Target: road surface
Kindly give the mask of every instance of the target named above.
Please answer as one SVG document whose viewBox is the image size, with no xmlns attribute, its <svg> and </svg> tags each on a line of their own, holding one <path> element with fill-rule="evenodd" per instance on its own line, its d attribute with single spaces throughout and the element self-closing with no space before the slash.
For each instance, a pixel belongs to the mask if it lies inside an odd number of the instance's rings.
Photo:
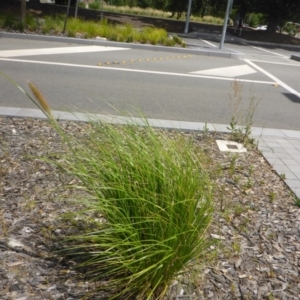
<svg viewBox="0 0 300 300">
<path fill-rule="evenodd" d="M 8 76 L 27 91 L 27 80 L 33 81 L 41 90 L 50 103 L 52 109 L 117 115 L 129 113 L 135 115 L 142 114 L 147 117 L 161 119 L 229 124 L 233 111 L 232 105 L 235 97 L 242 97 L 245 109 L 251 101 L 258 102 L 253 126 L 262 127 L 300 130 L 300 62 L 290 60 L 292 51 L 242 45 L 225 44 L 232 51 L 243 51 L 245 55 L 242 60 L 197 55 L 179 54 L 174 53 L 113 47 L 82 45 L 55 42 L 24 40 L 8 38 L 0 38 L 0 71 Z M 0 81 L 0 106 L 20 107 L 29 108 L 34 106 L 17 88 L 1 76 Z M 232 86 L 235 80 L 239 82 L 240 95 L 235 95 Z M 219 45 L 206 41 L 200 41 L 212 48 Z"/>
</svg>

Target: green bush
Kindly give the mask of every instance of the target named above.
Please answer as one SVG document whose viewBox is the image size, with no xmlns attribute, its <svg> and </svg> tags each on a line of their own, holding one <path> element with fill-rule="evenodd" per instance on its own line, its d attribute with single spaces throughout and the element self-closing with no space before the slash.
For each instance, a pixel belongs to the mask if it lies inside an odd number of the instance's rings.
<svg viewBox="0 0 300 300">
<path fill-rule="evenodd" d="M 89 4 L 89 9 L 99 10 L 101 6 L 100 2 L 94 2 Z"/>
<path fill-rule="evenodd" d="M 38 20 L 31 15 L 27 14 L 26 19 L 26 28 L 30 31 L 35 31 L 38 29 L 39 23 L 38 25 Z M 41 20 L 40 22 L 42 22 Z"/>
<path fill-rule="evenodd" d="M 11 14 L 6 14 L 3 19 L 3 27 L 6 28 L 13 28 L 14 25 L 16 21 L 14 16 Z"/>
<path fill-rule="evenodd" d="M 298 30 L 296 26 L 297 25 L 293 25 L 295 24 L 289 22 L 288 24 L 287 22 L 283 28 L 283 31 L 287 33 L 288 33 L 288 35 L 292 36 L 296 36 L 298 32 Z"/>
<path fill-rule="evenodd" d="M 265 21 L 265 16 L 263 14 L 259 13 L 249 13 L 247 14 L 246 14 L 244 19 L 244 23 L 248 24 L 249 26 L 254 28 L 258 26 L 259 25 L 263 24 L 267 21 Z"/>
<path fill-rule="evenodd" d="M 94 38 L 98 36 L 106 38 L 113 41 L 126 42 L 131 42 L 150 43 L 154 45 L 158 44 L 170 46 L 174 46 L 176 44 L 181 45 L 183 48 L 185 45 L 181 39 L 177 37 L 172 38 L 168 36 L 166 31 L 164 29 L 145 27 L 140 30 L 134 28 L 128 24 L 116 26 L 108 24 L 106 19 L 100 22 L 88 21 L 81 20 L 80 18 L 69 18 L 67 25 L 67 35 L 70 37 L 75 37 L 77 33 L 86 38 Z M 35 30 L 40 29 L 43 34 L 47 34 L 52 33 L 56 34 L 62 32 L 64 24 L 64 16 L 57 15 L 53 17 L 48 16 L 41 22 L 39 22 L 31 16 L 28 16 L 27 21 L 27 26 L 28 30 Z M 23 30 L 23 24 L 16 22 L 13 17 L 6 16 L 6 18 L 2 19 L 0 24 L 4 23 L 3 27 L 10 27 L 19 30 Z"/>
<path fill-rule="evenodd" d="M 101 215 L 107 222 L 93 221 L 93 230 L 88 230 L 77 236 L 72 237 L 71 254 L 81 261 L 88 275 L 98 280 L 105 280 L 106 284 L 101 288 L 112 293 L 112 298 L 121 297 L 139 299 L 162 299 L 170 283 L 178 274 L 188 270 L 189 266 L 202 258 L 209 244 L 205 237 L 212 215 L 211 184 L 203 167 L 204 155 L 192 141 L 174 132 L 170 138 L 166 133 L 155 130 L 145 123 L 143 128 L 134 125 L 116 126 L 103 123 L 93 123 L 93 129 L 88 133 L 88 137 L 81 141 L 71 141 L 76 145 L 62 160 L 66 162 L 59 165 L 70 174 L 79 178 L 83 186 L 92 198 L 79 200 L 86 208 L 80 218 L 86 218 L 88 224 L 92 216 Z"/>
<path fill-rule="evenodd" d="M 79 2 L 78 6 L 82 8 L 86 8 L 86 4 L 83 2 Z"/>
<path fill-rule="evenodd" d="M 178 274 L 182 275 L 207 254 L 208 247 L 211 243 L 205 235 L 211 221 L 213 209 L 212 196 L 212 186 L 204 167 L 209 162 L 203 151 L 195 144 L 194 140 L 177 132 L 167 132 L 154 129 L 145 121 L 138 125 L 132 121 L 122 125 L 113 125 L 96 121 L 91 123 L 90 129 L 82 136 L 75 137 L 66 135 L 52 115 L 48 103 L 34 84 L 28 83 L 37 100 L 30 98 L 46 115 L 65 141 L 67 150 L 52 162 L 69 174 L 78 178 L 78 188 L 86 190 L 87 194 L 78 200 L 83 210 L 74 213 L 73 219 L 82 221 L 73 223 L 78 225 L 79 234 L 71 237 L 65 243 L 67 247 L 62 253 L 76 258 L 84 269 L 87 276 L 102 283 L 98 289 L 108 292 L 111 299 L 162 299 L 166 293 L 171 282 Z"/>
</svg>

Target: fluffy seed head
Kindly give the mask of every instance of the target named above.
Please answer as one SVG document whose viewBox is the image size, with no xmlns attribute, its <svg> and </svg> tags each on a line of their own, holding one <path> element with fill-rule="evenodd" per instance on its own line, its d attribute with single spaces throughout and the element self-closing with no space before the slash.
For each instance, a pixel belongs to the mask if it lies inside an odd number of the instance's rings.
<svg viewBox="0 0 300 300">
<path fill-rule="evenodd" d="M 32 92 L 34 96 L 37 100 L 41 108 L 48 116 L 52 117 L 52 115 L 50 107 L 46 99 L 40 91 L 37 86 L 32 83 L 33 82 L 28 81 L 28 83 L 29 87 Z"/>
</svg>

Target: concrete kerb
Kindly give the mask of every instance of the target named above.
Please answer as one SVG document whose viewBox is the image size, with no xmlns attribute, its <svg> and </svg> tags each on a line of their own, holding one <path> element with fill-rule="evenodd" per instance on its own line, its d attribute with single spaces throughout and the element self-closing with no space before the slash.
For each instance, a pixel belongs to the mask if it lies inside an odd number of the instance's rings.
<svg viewBox="0 0 300 300">
<path fill-rule="evenodd" d="M 300 54 L 298 55 L 291 55 L 291 59 L 293 60 L 300 61 Z"/>
<path fill-rule="evenodd" d="M 270 43 L 260 42 L 256 41 L 252 41 L 241 39 L 242 42 L 249 45 L 258 46 L 262 46 L 269 47 L 280 48 L 295 51 L 300 51 L 300 46 L 284 44 Z"/>
<path fill-rule="evenodd" d="M 144 118 L 96 114 L 75 112 L 57 111 L 53 110 L 52 113 L 55 118 L 61 121 L 71 121 L 86 122 L 90 120 L 98 120 L 110 123 L 123 124 L 135 124 L 140 125 L 145 124 Z M 228 125 L 220 124 L 207 123 L 184 121 L 153 119 L 149 118 L 147 120 L 151 126 L 164 129 L 176 129 L 186 131 L 200 131 L 207 130 L 211 132 L 231 133 L 230 129 L 228 129 Z M 0 116 L 27 118 L 27 117 L 39 119 L 47 119 L 47 117 L 43 114 L 41 110 L 33 108 L 21 108 L 0 106 Z M 253 127 L 251 137 L 258 138 L 261 136 L 284 138 L 300 138 L 300 131 Z"/>
<path fill-rule="evenodd" d="M 241 53 L 234 53 L 218 50 L 213 50 L 204 49 L 206 50 L 185 48 L 173 47 L 169 47 L 153 45 L 143 44 L 125 43 L 109 41 L 102 39 L 85 39 L 64 37 L 54 36 L 49 36 L 28 34 L 16 33 L 0 32 L 0 38 L 7 38 L 26 39 L 30 40 L 51 41 L 66 43 L 104 46 L 111 47 L 118 47 L 136 49 L 155 51 L 176 52 L 174 53 L 190 54 L 197 55 L 212 56 L 239 59 L 245 54 Z"/>
</svg>

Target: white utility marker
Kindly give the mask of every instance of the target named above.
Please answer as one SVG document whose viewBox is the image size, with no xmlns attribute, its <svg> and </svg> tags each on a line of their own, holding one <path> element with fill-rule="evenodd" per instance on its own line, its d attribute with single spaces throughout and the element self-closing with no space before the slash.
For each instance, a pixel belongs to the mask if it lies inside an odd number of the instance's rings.
<svg viewBox="0 0 300 300">
<path fill-rule="evenodd" d="M 29 56 L 43 55 L 60 54 L 80 53 L 99 52 L 109 51 L 124 50 L 128 50 L 128 48 L 113 47 L 99 46 L 79 46 L 77 47 L 62 47 L 52 48 L 30 49 L 8 50 L 6 50 L 0 51 L 0 57 L 8 57 Z"/>
<path fill-rule="evenodd" d="M 246 65 L 241 65 L 229 67 L 219 68 L 203 70 L 199 71 L 191 72 L 193 74 L 203 75 L 218 76 L 228 77 L 232 78 L 240 76 L 252 74 L 257 72 L 257 71 L 249 66 L 250 65 L 244 64 Z"/>
<path fill-rule="evenodd" d="M 223 140 L 216 140 L 216 142 L 218 146 L 220 151 L 225 152 L 232 152 L 236 153 L 247 152 L 247 149 L 243 146 L 245 145 L 236 142 Z"/>
</svg>

